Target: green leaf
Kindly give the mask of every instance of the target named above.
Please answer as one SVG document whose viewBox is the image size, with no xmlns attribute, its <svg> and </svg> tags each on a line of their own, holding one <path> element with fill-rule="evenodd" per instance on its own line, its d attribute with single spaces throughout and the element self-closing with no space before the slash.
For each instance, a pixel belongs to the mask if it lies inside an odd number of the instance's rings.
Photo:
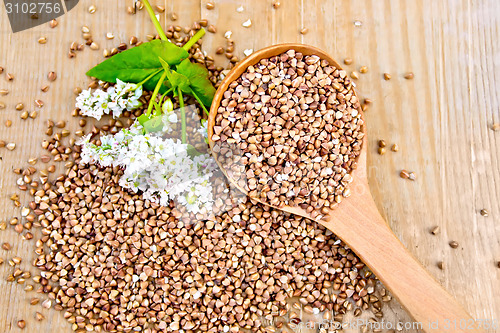
<svg viewBox="0 0 500 333">
<path fill-rule="evenodd" d="M 162 114 L 162 110 L 160 106 L 154 101 L 152 101 L 152 102 L 154 106 L 155 111 L 154 114 L 156 116 L 160 116 Z"/>
<path fill-rule="evenodd" d="M 171 86 L 175 88 L 179 88 L 184 92 L 189 94 L 191 92 L 190 83 L 189 79 L 185 76 L 175 71 L 170 72 L 170 77 L 168 81 Z"/>
<path fill-rule="evenodd" d="M 139 83 L 155 72 L 163 67 L 159 59 L 160 58 L 170 66 L 174 66 L 180 63 L 189 56 L 188 52 L 172 43 L 159 40 L 153 40 L 153 41 L 141 44 L 141 45 L 120 53 L 110 58 L 99 64 L 87 72 L 87 75 L 108 82 L 116 83 L 116 79 L 131 83 Z M 153 90 L 160 78 L 162 73 L 160 71 L 144 84 L 144 90 Z"/>
<path fill-rule="evenodd" d="M 166 84 L 167 86 L 175 91 L 177 88 L 181 88 L 182 91 L 185 92 L 189 93 L 191 91 L 189 79 L 183 75 L 178 73 L 174 70 L 171 70 L 170 65 L 164 61 L 160 58 L 159 60 L 161 63 L 164 69 L 167 74 L 167 80 Z"/>
<path fill-rule="evenodd" d="M 178 66 L 177 64 L 176 70 L 178 74 L 181 74 L 189 80 L 190 87 L 195 94 L 198 100 L 199 97 L 200 102 L 209 107 L 211 104 L 215 93 L 215 89 L 209 79 L 209 73 L 207 69 L 203 66 L 199 64 L 193 63 L 188 59 L 184 59 Z M 191 93 L 186 91 L 183 89 L 184 92 Z"/>
<path fill-rule="evenodd" d="M 140 115 L 137 119 L 142 126 L 144 127 L 144 124 L 151 119 L 145 114 Z"/>
<path fill-rule="evenodd" d="M 157 132 L 163 130 L 164 126 L 163 121 L 161 116 L 157 116 L 159 117 L 154 117 L 144 123 L 143 126 L 146 131 L 150 133 L 153 132 Z"/>
<path fill-rule="evenodd" d="M 167 73 L 170 73 L 170 65 L 164 60 L 163 60 L 160 56 L 158 60 L 160 61 L 160 62 L 164 70 L 168 72 Z M 168 74 L 167 75 L 168 78 Z"/>
<path fill-rule="evenodd" d="M 195 147 L 189 144 L 188 143 L 187 149 L 187 153 L 190 157 L 194 157 L 199 156 L 204 154 L 198 151 L 197 151 Z"/>
<path fill-rule="evenodd" d="M 164 125 L 163 123 L 162 116 L 155 116 L 150 118 L 145 114 L 143 114 L 137 118 L 137 121 L 142 125 L 144 129 L 147 133 L 156 132 L 163 130 Z"/>
</svg>

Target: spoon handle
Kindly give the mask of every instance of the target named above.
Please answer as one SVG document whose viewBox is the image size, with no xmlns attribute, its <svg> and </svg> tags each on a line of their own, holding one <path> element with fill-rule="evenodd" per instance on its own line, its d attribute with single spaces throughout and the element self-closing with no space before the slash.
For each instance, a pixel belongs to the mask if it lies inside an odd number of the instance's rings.
<svg viewBox="0 0 500 333">
<path fill-rule="evenodd" d="M 474 333 L 485 332 L 480 326 L 463 308 L 424 268 L 408 251 L 390 229 L 380 214 L 368 190 L 356 198 L 349 198 L 335 209 L 325 219 L 324 225 L 350 246 L 379 279 L 392 293 L 415 320 L 422 324 L 421 328 L 424 332 L 463 333 Z"/>
</svg>

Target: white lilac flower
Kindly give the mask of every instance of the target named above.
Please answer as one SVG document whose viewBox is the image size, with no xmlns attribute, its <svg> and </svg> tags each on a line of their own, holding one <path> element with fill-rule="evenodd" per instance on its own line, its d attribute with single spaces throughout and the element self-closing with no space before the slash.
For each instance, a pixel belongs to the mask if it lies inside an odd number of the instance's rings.
<svg viewBox="0 0 500 333">
<path fill-rule="evenodd" d="M 217 167 L 214 159 L 208 154 L 191 157 L 188 153 L 188 145 L 182 143 L 178 140 L 162 138 L 160 133 L 151 133 L 145 134 L 141 125 L 137 121 L 128 129 L 124 129 L 115 135 L 102 136 L 100 147 L 90 143 L 90 135 L 85 137 L 78 143 L 82 145 L 81 159 L 83 164 L 94 162 L 102 166 L 118 166 L 123 168 L 124 173 L 119 182 L 122 187 L 130 189 L 135 192 L 141 191 L 144 198 L 165 206 L 172 200 L 184 205 L 189 212 L 197 213 L 203 211 L 210 212 L 213 202 L 212 188 L 210 178 Z"/>
<path fill-rule="evenodd" d="M 76 102 L 75 106 L 79 109 L 80 109 L 82 114 L 93 117 L 99 120 L 102 116 L 103 115 L 103 111 L 94 106 L 95 102 L 90 88 L 81 92 L 80 95 L 76 98 Z"/>
<path fill-rule="evenodd" d="M 201 119 L 201 126 L 199 130 L 198 128 L 198 132 L 207 140 L 204 141 L 207 141 L 208 137 L 208 120 L 204 119 Z"/>
<path fill-rule="evenodd" d="M 163 126 L 164 126 L 162 131 L 165 133 L 167 133 L 171 132 L 173 128 L 172 125 L 178 123 L 178 117 L 174 110 L 169 111 L 163 113 L 162 118 Z"/>
<path fill-rule="evenodd" d="M 106 92 L 98 88 L 92 93 L 91 89 L 82 91 L 82 93 L 77 97 L 75 106 L 80 109 L 82 114 L 100 120 L 104 114 L 112 114 L 113 118 L 118 118 L 125 109 L 131 111 L 141 106 L 141 102 L 139 100 L 143 93 L 142 86 L 137 86 L 136 84 L 126 83 L 118 79 L 116 85 L 108 88 Z"/>
<path fill-rule="evenodd" d="M 92 96 L 94 100 L 94 101 L 99 102 L 103 101 L 107 101 L 109 98 L 110 97 L 108 93 L 102 90 L 98 89 L 96 90 L 95 90 Z"/>
</svg>

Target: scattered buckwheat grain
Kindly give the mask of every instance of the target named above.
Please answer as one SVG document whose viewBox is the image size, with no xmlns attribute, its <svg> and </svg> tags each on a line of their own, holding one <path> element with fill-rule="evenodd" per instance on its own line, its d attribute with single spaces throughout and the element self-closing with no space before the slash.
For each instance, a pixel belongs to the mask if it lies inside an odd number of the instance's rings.
<svg viewBox="0 0 500 333">
<path fill-rule="evenodd" d="M 404 78 L 408 80 L 412 80 L 414 77 L 414 73 L 410 72 L 409 72 L 405 74 L 404 77 Z"/>
</svg>

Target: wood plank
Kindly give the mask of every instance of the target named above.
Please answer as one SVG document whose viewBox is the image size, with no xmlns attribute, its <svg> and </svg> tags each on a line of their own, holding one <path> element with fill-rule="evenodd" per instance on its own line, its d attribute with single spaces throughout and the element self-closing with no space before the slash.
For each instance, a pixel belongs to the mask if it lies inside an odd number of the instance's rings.
<svg viewBox="0 0 500 333">
<path fill-rule="evenodd" d="M 500 82 L 500 44 L 500 3 L 496 1 L 445 0 L 441 1 L 360 0 L 356 1 L 282 0 L 280 8 L 272 8 L 271 1 L 219 0 L 214 10 L 206 10 L 206 0 L 153 0 L 152 4 L 164 4 L 167 10 L 160 18 L 163 25 L 173 24 L 168 15 L 174 11 L 180 17 L 176 24 L 185 26 L 200 18 L 206 18 L 218 27 L 218 32 L 204 37 L 204 49 L 211 54 L 218 45 L 225 46 L 224 32 L 231 29 L 236 45 L 236 54 L 241 58 L 245 49 L 257 49 L 279 42 L 302 42 L 322 48 L 341 61 L 346 57 L 354 59 L 349 72 L 365 64 L 370 70 L 357 81 L 360 96 L 372 99 L 374 104 L 366 114 L 369 133 L 369 173 L 371 189 L 378 206 L 399 238 L 430 271 L 476 318 L 500 321 L 499 269 L 495 265 L 500 259 L 500 135 L 489 128 L 500 121 L 500 99 L 497 93 Z M 6 19 L 0 20 L 0 65 L 15 76 L 14 82 L 6 82 L 5 73 L 0 76 L 0 88 L 10 89 L 9 95 L 0 98 L 8 107 L 0 112 L 0 140 L 18 143 L 15 151 L 0 150 L 0 222 L 19 215 L 19 208 L 14 208 L 9 199 L 10 195 L 17 192 L 12 169 L 26 164 L 28 158 L 39 155 L 45 119 L 68 120 L 72 129 L 78 128 L 70 115 L 74 100 L 73 87 L 86 87 L 85 71 L 102 59 L 102 49 L 113 47 L 135 35 L 142 39 L 155 32 L 144 11 L 134 15 L 127 14 L 123 1 L 111 0 L 101 2 L 82 0 L 74 10 L 59 19 L 59 26 L 52 30 L 46 25 L 12 35 Z M 48 333 L 68 332 L 72 329 L 59 312 L 29 305 L 29 298 L 39 295 L 33 292 L 26 294 L 20 285 L 4 282 L 11 267 L 4 263 L 0 268 L 1 309 L 9 309 L 0 313 L 0 332 L 17 332 L 16 322 L 20 319 L 28 320 L 27 330 Z M 34 258 L 33 245 L 10 230 L 0 232 L 0 242 L 8 241 L 14 246 L 10 253 L 0 249 L 0 258 L 7 260 L 18 254 L 25 259 L 21 267 L 34 271 L 29 262 Z M 80 29 L 84 24 L 89 26 L 100 46 L 100 51 L 85 50 L 69 60 L 66 55 L 71 41 L 82 41 Z M 34 99 L 42 99 L 45 103 L 36 120 L 21 120 L 14 105 L 22 101 L 29 111 L 35 110 Z M 387 320 L 407 322 L 411 320 L 395 301 L 383 309 Z M 378 139 L 385 139 L 388 144 L 398 143 L 401 151 L 378 156 L 376 147 Z M 402 168 L 418 172 L 417 182 L 404 181 L 397 175 Z M 45 75 L 52 70 L 59 76 L 46 94 L 40 91 L 41 86 L 48 83 Z M 34 311 L 41 311 L 48 319 L 40 323 L 33 319 Z M 415 73 L 415 80 L 406 80 L 402 77 L 407 70 Z M 434 237 L 428 230 L 437 224 L 442 232 Z M 94 2 L 98 11 L 91 16 L 86 10 Z M 240 25 L 247 19 L 252 19 L 252 27 L 246 29 Z M 39 45 L 36 39 L 46 35 L 48 44 Z M 447 243 L 455 239 L 461 246 L 451 249 Z M 107 31 L 115 33 L 115 40 L 105 40 Z M 478 213 L 483 207 L 490 211 L 487 218 Z M 392 75 L 390 82 L 382 79 L 384 71 Z M 225 56 L 216 56 L 217 63 L 227 63 Z M 445 261 L 445 270 L 437 268 L 437 261 Z M 3 125 L 8 118 L 14 123 L 9 129 Z M 310 29 L 306 35 L 298 34 L 302 27 Z M 245 9 L 241 14 L 235 10 L 240 4 Z M 5 10 L 0 5 L 0 17 L 5 17 Z M 361 27 L 353 25 L 356 20 L 362 21 Z"/>
</svg>

